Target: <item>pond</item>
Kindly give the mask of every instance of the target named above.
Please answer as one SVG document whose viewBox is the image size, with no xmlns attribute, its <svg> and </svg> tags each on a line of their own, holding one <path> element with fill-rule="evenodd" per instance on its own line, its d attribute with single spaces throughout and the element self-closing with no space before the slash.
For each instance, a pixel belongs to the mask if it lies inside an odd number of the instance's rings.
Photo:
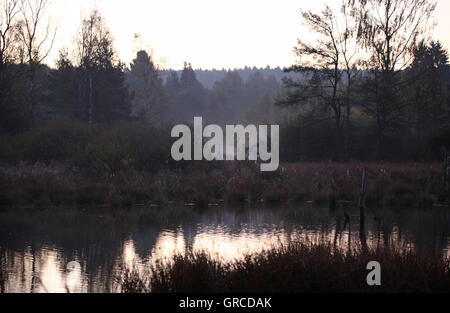
<svg viewBox="0 0 450 313">
<path fill-rule="evenodd" d="M 344 214 L 339 210 L 335 212 L 310 205 L 289 205 L 282 207 L 212 207 L 202 210 L 177 206 L 169 208 L 145 207 L 129 209 L 96 208 L 82 209 L 77 208 L 33 210 L 17 209 L 5 209 L 0 212 L 0 241 L 1 291 L 12 293 L 66 293 L 93 293 L 116 292 L 120 291 L 117 279 L 123 270 L 132 267 L 146 269 L 157 260 L 169 261 L 174 254 L 190 251 L 204 251 L 221 262 L 230 262 L 251 253 L 297 241 L 315 244 L 326 243 L 343 250 L 356 249 L 360 246 L 358 210 L 351 204 L 347 209 L 350 215 L 350 223 L 345 222 Z M 385 208 L 369 211 L 366 218 L 367 246 L 372 247 L 390 247 L 426 249 L 440 257 L 450 257 L 450 211 L 445 208 L 422 210 L 415 208 Z"/>
</svg>

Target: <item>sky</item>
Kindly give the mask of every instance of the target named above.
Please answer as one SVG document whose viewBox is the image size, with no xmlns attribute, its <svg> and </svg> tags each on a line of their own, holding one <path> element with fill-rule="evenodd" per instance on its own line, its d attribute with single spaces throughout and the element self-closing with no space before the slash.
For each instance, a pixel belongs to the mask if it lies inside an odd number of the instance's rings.
<svg viewBox="0 0 450 313">
<path fill-rule="evenodd" d="M 92 8 L 99 9 L 115 39 L 115 48 L 123 62 L 129 64 L 139 49 L 151 50 L 158 63 L 165 68 L 181 69 L 185 61 L 192 63 L 193 67 L 205 69 L 238 68 L 248 66 L 267 67 L 288 66 L 296 62 L 292 51 L 298 39 L 310 35 L 301 23 L 300 10 L 320 10 L 325 3 L 331 6 L 340 4 L 340 0 L 161 0 L 53 0 L 49 13 L 52 23 L 58 27 L 56 42 L 46 63 L 53 65 L 60 49 L 72 46 L 74 37 L 83 17 L 87 16 Z M 434 31 L 433 37 L 443 42 L 445 47 L 450 48 L 450 0 L 438 0 L 438 6 L 435 13 L 435 20 L 438 24 Z M 135 40 L 135 34 L 139 34 L 139 39 Z"/>
</svg>

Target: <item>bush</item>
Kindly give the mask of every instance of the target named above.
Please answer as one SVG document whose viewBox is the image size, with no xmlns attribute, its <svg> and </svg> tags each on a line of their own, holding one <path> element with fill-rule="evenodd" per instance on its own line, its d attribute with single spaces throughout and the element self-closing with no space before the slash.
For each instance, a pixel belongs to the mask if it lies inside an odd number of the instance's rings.
<svg viewBox="0 0 450 313">
<path fill-rule="evenodd" d="M 43 121 L 34 128 L 19 135 L 0 137 L 0 161 L 16 164 L 22 161 L 33 163 L 39 162 L 47 164 L 53 162 L 68 163 L 83 169 L 115 174 L 122 170 L 133 169 L 151 171 L 156 171 L 170 163 L 170 132 L 164 128 L 159 129 L 138 123 L 127 123 L 117 124 L 111 127 L 101 126 L 95 126 L 92 130 L 85 123 L 62 117 L 57 117 L 48 121 Z"/>
<path fill-rule="evenodd" d="M 8 153 L 2 155 L 3 161 L 14 162 L 24 161 L 31 162 L 41 162 L 48 163 L 52 161 L 64 162 L 68 160 L 76 159 L 79 155 L 84 153 L 85 148 L 91 137 L 91 133 L 88 127 L 80 122 L 64 118 L 55 118 L 55 119 L 43 122 L 33 129 L 12 137 L 4 138 L 0 143 L 8 148 Z"/>
</svg>

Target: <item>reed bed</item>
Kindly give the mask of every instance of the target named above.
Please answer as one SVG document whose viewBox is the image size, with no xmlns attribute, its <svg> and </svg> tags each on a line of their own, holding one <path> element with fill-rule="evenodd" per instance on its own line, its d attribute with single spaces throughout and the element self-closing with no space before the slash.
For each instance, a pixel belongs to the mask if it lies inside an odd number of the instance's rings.
<svg viewBox="0 0 450 313">
<path fill-rule="evenodd" d="M 122 293 L 291 293 L 447 293 L 450 289 L 450 264 L 449 260 L 430 255 L 424 251 L 381 249 L 367 251 L 355 250 L 350 253 L 336 251 L 332 246 L 324 244 L 317 245 L 297 243 L 271 249 L 247 256 L 242 260 L 226 263 L 215 260 L 206 253 L 190 253 L 174 256 L 170 263 L 158 262 L 145 275 L 131 269 L 125 272 L 119 280 Z M 381 286 L 369 286 L 366 279 L 368 274 L 367 266 L 370 261 L 378 261 L 381 265 L 382 273 Z"/>
<path fill-rule="evenodd" d="M 364 166 L 369 169 L 369 187 L 367 203 L 373 206 L 408 206 L 431 207 L 437 205 L 448 205 L 450 198 L 449 188 L 445 188 L 442 176 L 442 166 L 438 164 L 407 164 L 379 163 L 375 164 L 353 163 L 311 163 L 283 164 L 276 173 L 261 173 L 257 164 L 236 162 L 219 165 L 208 164 L 187 169 L 164 169 L 155 173 L 131 170 L 124 170 L 114 174 L 97 172 L 88 172 L 70 165 L 37 163 L 32 165 L 23 163 L 16 165 L 0 166 L 0 205 L 17 206 L 88 205 L 102 205 L 125 206 L 152 204 L 163 205 L 173 201 L 204 207 L 223 201 L 234 204 L 262 202 L 278 204 L 290 201 L 311 201 L 319 205 L 325 205 L 331 201 L 357 201 L 360 193 L 361 176 Z"/>
</svg>

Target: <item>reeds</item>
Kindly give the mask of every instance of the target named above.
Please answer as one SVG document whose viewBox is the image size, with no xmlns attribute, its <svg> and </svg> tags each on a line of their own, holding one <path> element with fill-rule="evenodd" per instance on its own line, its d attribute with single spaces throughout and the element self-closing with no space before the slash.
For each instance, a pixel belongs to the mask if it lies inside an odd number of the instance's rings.
<svg viewBox="0 0 450 313">
<path fill-rule="evenodd" d="M 246 256 L 244 259 L 229 263 L 223 263 L 213 259 L 207 253 L 191 253 L 175 256 L 171 262 L 167 263 L 158 262 L 145 277 L 129 273 L 121 277 L 122 292 L 133 293 L 147 292 L 160 293 L 281 293 L 370 293 L 374 292 L 393 293 L 433 293 L 448 292 L 450 288 L 450 261 L 423 252 L 410 250 L 400 251 L 382 249 L 370 251 L 355 250 L 349 253 L 337 251 L 328 245 L 317 245 L 293 243 L 287 246 L 271 249 L 255 254 Z M 382 285 L 373 287 L 369 286 L 366 279 L 369 272 L 366 268 L 371 260 L 381 263 Z"/>
<path fill-rule="evenodd" d="M 450 198 L 450 191 L 444 188 L 442 177 L 442 167 L 438 164 L 370 164 L 354 163 L 330 164 L 326 163 L 304 164 L 284 164 L 276 173 L 261 173 L 255 164 L 235 162 L 212 167 L 199 165 L 188 170 L 165 169 L 155 173 L 132 170 L 124 170 L 114 174 L 88 172 L 72 166 L 52 163 L 48 165 L 41 163 L 30 165 L 23 163 L 18 165 L 0 166 L 0 205 L 19 206 L 32 205 L 36 206 L 65 205 L 77 204 L 82 205 L 99 205 L 130 206 L 138 204 L 164 204 L 170 201 L 175 201 L 202 206 L 223 201 L 234 204 L 263 202 L 279 204 L 289 201 L 311 201 L 318 205 L 327 205 L 331 199 L 338 201 L 358 201 L 361 180 L 361 174 L 364 167 L 369 167 L 369 189 L 367 197 L 367 204 L 373 206 L 408 206 L 429 207 L 440 204 L 448 205 Z"/>
</svg>

